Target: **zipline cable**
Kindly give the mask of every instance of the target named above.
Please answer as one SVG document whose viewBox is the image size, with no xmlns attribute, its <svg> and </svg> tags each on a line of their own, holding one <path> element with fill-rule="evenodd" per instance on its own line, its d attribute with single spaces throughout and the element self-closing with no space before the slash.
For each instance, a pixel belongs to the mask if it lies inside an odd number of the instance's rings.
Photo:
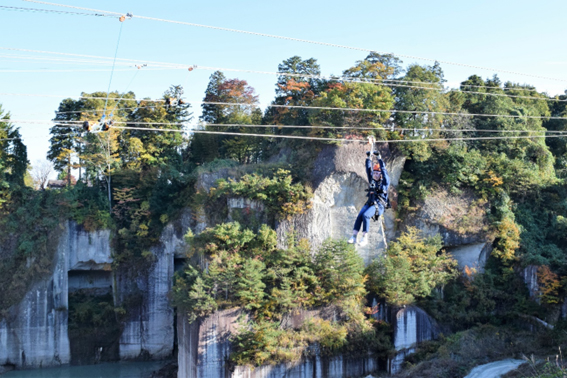
<svg viewBox="0 0 567 378">
<path fill-rule="evenodd" d="M 114 107 L 111 109 L 110 113 L 110 117 L 112 117 L 114 111 L 117 107 L 120 102 L 124 97 L 127 93 L 127 89 L 128 90 L 140 71 L 140 69 L 137 69 L 135 73 L 131 80 L 127 86 L 119 100 L 115 103 Z"/>
<path fill-rule="evenodd" d="M 120 26 L 118 38 L 115 51 L 114 59 L 111 71 L 107 93 L 106 101 L 105 102 L 103 114 L 103 118 L 105 117 L 108 100 L 110 93 L 110 88 L 112 81 L 116 60 L 117 55 L 122 32 L 123 25 L 123 21 L 125 20 L 121 20 L 120 22 Z"/>
<path fill-rule="evenodd" d="M 404 131 L 408 132 L 415 131 L 422 131 L 431 132 L 435 131 L 446 132 L 476 132 L 499 133 L 528 133 L 537 132 L 556 133 L 560 134 L 567 133 L 567 131 L 555 130 L 507 130 L 485 129 L 458 129 L 436 128 L 417 128 L 383 127 L 385 128 L 352 126 L 342 127 L 322 125 L 277 125 L 273 124 L 269 125 L 239 124 L 214 124 L 210 123 L 193 125 L 186 123 L 158 122 L 119 121 L 114 121 L 115 124 L 156 125 L 176 125 L 192 127 L 235 127 L 252 128 L 305 129 L 330 129 L 338 131 L 343 130 L 363 130 L 386 131 Z M 63 125 L 76 125 L 81 124 L 85 121 L 61 120 L 53 120 L 52 122 Z M 18 122 L 23 123 L 28 122 L 23 120 Z"/>
<path fill-rule="evenodd" d="M 358 79 L 345 76 L 331 75 L 328 76 L 298 73 L 276 72 L 252 70 L 228 68 L 203 66 L 174 63 L 130 59 L 124 58 L 116 58 L 119 61 L 129 62 L 133 64 L 138 63 L 144 63 L 150 65 L 155 65 L 182 69 L 186 69 L 190 68 L 197 69 L 229 71 L 249 73 L 266 74 L 284 76 L 299 77 L 319 79 L 334 79 L 341 78 L 345 80 L 358 80 Z M 82 54 L 65 53 L 41 50 L 37 50 L 16 48 L 0 47 L 0 50 L 16 51 L 68 56 L 99 59 L 97 61 L 112 60 L 112 57 L 99 56 Z M 410 83 L 438 85 L 438 82 L 411 81 L 400 79 L 382 79 L 364 78 L 359 81 L 362 82 L 393 82 Z M 467 84 L 464 86 L 493 89 L 496 87 L 488 86 L 480 86 Z M 503 90 L 512 90 L 517 88 L 499 88 Z M 522 88 L 533 91 L 534 89 Z"/>
<path fill-rule="evenodd" d="M 429 139 L 425 138 L 419 139 L 412 139 L 408 141 L 418 142 L 424 140 L 467 140 L 490 139 L 508 139 L 527 138 L 567 136 L 567 131 L 531 130 L 523 130 L 511 131 L 509 132 L 520 132 L 543 133 L 551 133 L 554 135 L 537 135 L 502 137 L 473 137 L 445 138 Z M 197 129 L 193 128 L 189 130 L 177 129 L 168 129 L 144 127 L 120 126 L 112 126 L 112 128 L 121 129 L 144 130 L 144 131 L 179 132 L 216 133 L 220 133 L 216 131 L 212 131 Z M 76 123 L 62 124 L 58 121 L 56 127 L 81 127 Z M 270 134 L 252 134 L 237 132 L 232 132 L 228 135 L 250 135 L 261 136 Z M 433 129 L 406 129 L 398 128 L 397 131 L 414 131 L 418 130 L 433 131 Z M 145 123 L 127 122 L 115 122 L 118 124 L 153 124 L 150 122 Z M 486 130 L 471 130 L 470 131 L 482 132 Z M 441 130 L 444 131 L 463 131 L 461 130 Z M 196 126 L 198 127 L 203 125 L 187 125 L 192 127 Z M 349 128 L 337 129 L 337 131 L 344 130 Z M 160 123 L 163 125 L 172 125 L 165 123 Z M 373 129 L 377 131 L 381 129 Z"/>
<path fill-rule="evenodd" d="M 35 12 L 52 13 L 76 15 L 89 16 L 91 16 L 106 17 L 110 15 L 106 14 L 99 14 L 76 12 L 61 11 L 57 10 L 53 10 L 34 8 L 13 7 L 9 6 L 0 6 L 0 9 L 4 10 L 17 11 L 28 11 Z"/>
<path fill-rule="evenodd" d="M 414 110 L 416 111 L 389 109 L 391 110 L 375 109 L 345 108 L 314 106 L 284 105 L 276 104 L 269 104 L 266 108 L 279 108 L 302 109 L 325 110 L 333 110 L 359 112 L 382 113 L 418 114 L 437 115 L 465 116 L 468 117 L 497 117 L 508 118 L 531 119 L 543 119 L 548 120 L 552 119 L 561 120 L 567 120 L 567 117 L 551 116 L 537 116 L 521 115 L 499 114 L 464 113 L 446 112 L 424 111 Z M 232 106 L 240 106 L 260 108 L 262 106 L 255 104 L 233 103 L 224 102 L 194 101 L 184 100 L 185 103 Z M 13 93 L 0 93 L 0 96 L 4 95 L 11 96 L 46 97 L 63 97 L 65 96 L 49 95 L 21 94 Z M 85 99 L 106 99 L 106 97 L 78 96 L 74 98 Z M 165 102 L 165 100 L 145 100 L 143 99 L 139 101 L 156 102 Z M 109 98 L 109 100 L 119 100 L 116 98 Z"/>
<path fill-rule="evenodd" d="M 555 98 L 520 95 L 511 95 L 499 93 L 486 92 L 466 91 L 459 88 L 451 88 L 439 87 L 442 83 L 400 80 L 396 79 L 376 79 L 370 78 L 360 79 L 342 76 L 338 76 L 330 75 L 331 76 L 292 73 L 237 69 L 215 67 L 201 66 L 194 65 L 190 66 L 179 64 L 145 61 L 139 61 L 117 58 L 121 60 L 135 62 L 148 62 L 144 64 L 155 65 L 163 69 L 181 69 L 186 70 L 189 66 L 190 70 L 197 69 L 250 73 L 261 74 L 318 79 L 332 81 L 339 81 L 355 83 L 372 83 L 390 87 L 395 87 L 441 91 L 461 90 L 462 93 L 483 95 L 530 99 L 542 101 L 567 102 L 567 99 L 563 100 Z M 523 91 L 521 90 L 535 91 L 535 90 L 521 87 L 515 88 L 506 88 L 463 84 L 460 86 L 504 90 L 514 90 Z M 110 64 L 110 62 L 100 61 L 93 61 L 93 64 Z M 85 57 L 95 57 L 94 56 L 75 54 L 65 54 L 67 55 L 75 55 Z M 419 86 L 398 84 L 395 83 L 402 83 L 419 84 Z M 429 84 L 437 86 L 433 87 L 422 86 Z M 105 57 L 97 57 L 99 59 L 112 59 Z M 63 54 L 65 53 L 48 52 L 55 54 Z M 88 63 L 87 61 L 75 61 L 77 62 Z M 129 65 L 129 64 L 119 62 L 118 64 Z"/>
<path fill-rule="evenodd" d="M 372 49 L 361 48 L 324 42 L 315 41 L 304 39 L 276 35 L 242 30 L 229 28 L 206 25 L 187 22 L 163 19 L 152 17 L 136 15 L 132 17 L 148 20 L 162 22 L 219 30 L 236 33 L 252 35 L 276 39 L 286 40 L 298 42 L 325 46 L 366 52 L 370 53 L 389 54 L 395 56 L 412 59 L 422 60 L 464 67 L 491 71 L 494 72 L 500 72 L 523 76 L 556 81 L 567 82 L 567 79 L 557 79 L 538 75 L 526 74 L 513 71 L 497 69 L 480 66 L 466 64 L 408 55 L 383 52 Z M 123 13 L 114 12 L 74 6 L 40 1 L 36 0 L 23 0 L 23 1 L 60 7 L 64 7 L 119 16 L 123 15 Z"/>
<path fill-rule="evenodd" d="M 377 143 L 397 143 L 426 142 L 449 141 L 485 140 L 525 139 L 536 138 L 544 138 L 567 137 L 567 135 L 545 135 L 541 136 L 519 136 L 497 137 L 480 137 L 458 138 L 439 138 L 427 139 L 427 138 L 415 140 L 416 139 L 387 140 L 376 140 Z M 245 133 L 239 133 L 221 132 L 201 130 L 191 130 L 190 133 L 220 135 L 245 136 L 275 138 L 296 139 L 329 141 L 354 142 L 361 142 L 364 140 L 358 139 L 336 138 L 314 137 L 287 135 L 261 134 Z M 171 129 L 155 129 L 132 127 L 114 126 L 116 129 L 153 131 L 170 132 L 178 132 L 185 133 L 185 130 Z"/>
</svg>

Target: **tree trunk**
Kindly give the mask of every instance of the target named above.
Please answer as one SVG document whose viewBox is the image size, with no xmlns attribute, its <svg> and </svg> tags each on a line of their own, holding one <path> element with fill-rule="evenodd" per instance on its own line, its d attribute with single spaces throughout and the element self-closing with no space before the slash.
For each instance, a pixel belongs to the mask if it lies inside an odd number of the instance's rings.
<svg viewBox="0 0 567 378">
<path fill-rule="evenodd" d="M 111 215 L 112 211 L 111 196 L 111 176 L 109 175 L 107 179 L 108 196 L 109 204 L 109 212 Z"/>
<path fill-rule="evenodd" d="M 67 169 L 67 186 L 70 187 L 71 185 L 71 155 L 69 155 L 69 161 Z"/>
</svg>

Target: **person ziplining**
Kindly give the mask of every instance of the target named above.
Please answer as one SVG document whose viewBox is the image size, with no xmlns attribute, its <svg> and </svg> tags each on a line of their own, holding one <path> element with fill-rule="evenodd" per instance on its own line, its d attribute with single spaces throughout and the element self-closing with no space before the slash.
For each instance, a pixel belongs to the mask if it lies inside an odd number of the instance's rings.
<svg viewBox="0 0 567 378">
<path fill-rule="evenodd" d="M 390 183 L 390 178 L 384 163 L 379 152 L 373 150 L 375 141 L 374 137 L 369 137 L 369 143 L 372 149 L 366 153 L 367 157 L 365 163 L 365 165 L 369 186 L 366 190 L 368 199 L 360 211 L 355 221 L 352 236 L 348 241 L 349 244 L 355 244 L 362 224 L 362 238 L 358 244 L 360 246 L 366 246 L 368 243 L 368 237 L 367 235 L 369 227 L 370 219 L 378 220 L 388 206 L 388 191 Z M 373 155 L 377 157 L 378 163 L 373 165 L 372 160 Z"/>
</svg>

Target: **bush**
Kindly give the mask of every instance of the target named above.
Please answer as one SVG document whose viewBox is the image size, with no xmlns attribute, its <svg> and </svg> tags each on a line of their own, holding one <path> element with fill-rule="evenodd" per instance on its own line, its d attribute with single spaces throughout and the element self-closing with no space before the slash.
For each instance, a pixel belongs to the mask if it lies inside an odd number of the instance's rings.
<svg viewBox="0 0 567 378">
<path fill-rule="evenodd" d="M 352 246 L 348 245 L 345 240 L 338 241 L 326 240 L 317 252 L 315 259 L 311 259 L 311 251 L 306 241 L 298 241 L 291 235 L 284 250 L 276 247 L 276 232 L 264 224 L 256 234 L 235 222 L 218 225 L 205 230 L 197 236 L 188 233 L 189 254 L 204 256 L 208 262 L 208 268 L 204 270 L 188 264 L 183 272 L 176 275 L 172 298 L 174 305 L 187 314 L 190 323 L 219 309 L 240 306 L 250 311 L 252 321 L 242 327 L 240 334 L 234 340 L 234 351 L 230 361 L 236 364 L 260 365 L 268 362 L 273 363 L 296 360 L 307 353 L 309 344 L 318 343 L 324 353 L 332 354 L 341 351 L 373 350 L 371 346 L 379 346 L 378 350 L 383 351 L 389 348 L 384 335 L 384 329 L 374 328 L 364 315 L 365 281 L 363 262 Z M 338 319 L 334 321 L 317 319 L 306 322 L 299 330 L 280 329 L 280 322 L 284 315 L 297 309 L 327 305 L 336 305 Z"/>
<path fill-rule="evenodd" d="M 295 184 L 292 183 L 293 179 L 289 171 L 278 169 L 273 178 L 266 177 L 255 174 L 249 174 L 244 176 L 238 181 L 221 179 L 217 181 L 215 188 L 211 188 L 210 193 L 210 200 L 216 200 L 221 197 L 231 196 L 234 197 L 242 197 L 263 202 L 270 213 L 280 219 L 289 218 L 294 215 L 299 214 L 303 214 L 307 209 L 311 208 L 310 200 L 312 197 L 312 192 L 310 188 L 299 183 Z"/>
<path fill-rule="evenodd" d="M 375 260 L 367 267 L 366 274 L 370 277 L 368 284 L 369 290 L 385 298 L 388 303 L 399 306 L 413 303 L 418 298 L 428 297 L 436 286 L 441 286 L 450 280 L 456 273 L 456 261 L 441 251 L 442 243 L 440 235 L 426 239 L 420 236 L 416 228 L 410 228 L 407 233 L 402 234 L 398 240 L 390 244 L 386 253 L 382 258 Z"/>
</svg>

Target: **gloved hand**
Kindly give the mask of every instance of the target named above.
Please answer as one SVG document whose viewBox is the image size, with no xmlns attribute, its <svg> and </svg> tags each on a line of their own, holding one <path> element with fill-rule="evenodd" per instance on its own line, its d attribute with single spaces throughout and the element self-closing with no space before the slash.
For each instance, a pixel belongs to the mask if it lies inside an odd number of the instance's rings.
<svg viewBox="0 0 567 378">
<path fill-rule="evenodd" d="M 381 160 L 381 158 L 382 160 L 381 155 L 379 151 L 374 151 L 374 155 L 378 157 L 377 158 Z"/>
<path fill-rule="evenodd" d="M 366 154 L 367 157 L 370 157 L 371 153 L 371 151 L 367 151 Z"/>
</svg>

